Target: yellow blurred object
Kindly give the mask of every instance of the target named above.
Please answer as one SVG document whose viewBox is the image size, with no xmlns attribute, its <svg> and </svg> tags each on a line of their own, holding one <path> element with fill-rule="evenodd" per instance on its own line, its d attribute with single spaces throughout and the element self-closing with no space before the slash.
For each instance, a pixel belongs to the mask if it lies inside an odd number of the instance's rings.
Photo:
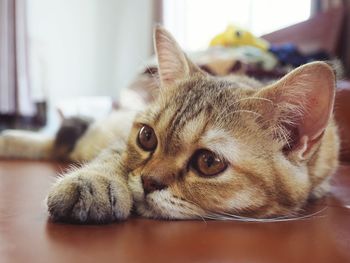
<svg viewBox="0 0 350 263">
<path fill-rule="evenodd" d="M 212 39 L 210 43 L 210 46 L 223 46 L 227 47 L 238 46 L 245 46 L 243 45 L 253 46 L 261 49 L 265 51 L 269 50 L 269 43 L 265 40 L 261 38 L 256 37 L 250 32 L 241 28 L 231 25 L 229 25 L 224 32 L 219 34 Z"/>
</svg>

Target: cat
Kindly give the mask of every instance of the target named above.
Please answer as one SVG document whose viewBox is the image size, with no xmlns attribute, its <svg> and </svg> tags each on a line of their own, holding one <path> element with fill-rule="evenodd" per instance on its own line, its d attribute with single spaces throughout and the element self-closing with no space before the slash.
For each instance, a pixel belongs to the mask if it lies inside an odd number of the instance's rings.
<svg viewBox="0 0 350 263">
<path fill-rule="evenodd" d="M 50 191 L 47 198 L 48 211 L 53 221 L 84 223 L 105 223 L 127 219 L 134 210 L 140 215 L 149 218 L 172 219 L 226 219 L 255 220 L 288 218 L 297 215 L 310 198 L 321 198 L 328 192 L 330 175 L 337 169 L 339 142 L 336 125 L 332 115 L 335 92 L 335 76 L 331 67 L 323 62 L 313 62 L 295 69 L 276 82 L 266 85 L 250 78 L 241 76 L 215 77 L 209 75 L 191 62 L 168 31 L 159 26 L 155 28 L 154 38 L 160 85 L 157 98 L 143 111 L 137 114 L 126 128 L 128 136 L 115 136 L 103 146 L 109 146 L 96 156 L 90 155 L 85 158 L 93 160 L 71 170 L 59 178 Z"/>
<path fill-rule="evenodd" d="M 0 158 L 13 158 L 47 160 L 56 160 L 76 162 L 86 162 L 91 160 L 97 156 L 101 150 L 105 148 L 116 140 L 122 140 L 126 141 L 134 116 L 135 118 L 136 110 L 119 109 L 113 111 L 106 116 L 97 120 L 81 116 L 69 117 L 64 117 L 59 111 L 61 118 L 61 124 L 54 136 L 47 134 L 22 130 L 4 130 L 0 135 Z"/>
</svg>

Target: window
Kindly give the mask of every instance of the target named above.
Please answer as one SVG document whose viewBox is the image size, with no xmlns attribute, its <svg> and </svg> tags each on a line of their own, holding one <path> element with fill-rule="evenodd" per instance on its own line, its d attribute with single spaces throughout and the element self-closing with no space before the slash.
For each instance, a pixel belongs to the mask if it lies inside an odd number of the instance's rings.
<svg viewBox="0 0 350 263">
<path fill-rule="evenodd" d="M 164 16 L 164 24 L 174 35 L 182 47 L 186 50 L 197 50 L 206 48 L 212 37 L 225 30 L 228 24 L 232 23 L 250 30 L 256 35 L 262 35 L 299 22 L 309 18 L 311 6 L 311 0 L 244 0 L 179 0 L 164 0 L 163 8 Z"/>
</svg>

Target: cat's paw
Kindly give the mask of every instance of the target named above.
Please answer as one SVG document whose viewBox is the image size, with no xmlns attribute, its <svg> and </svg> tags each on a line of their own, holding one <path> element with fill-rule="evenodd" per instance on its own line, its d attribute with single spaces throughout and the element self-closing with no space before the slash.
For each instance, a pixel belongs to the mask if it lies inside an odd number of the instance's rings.
<svg viewBox="0 0 350 263">
<path fill-rule="evenodd" d="M 47 206 L 51 217 L 54 221 L 84 223 L 106 223 L 118 220 L 126 219 L 130 213 L 132 205 L 132 199 L 130 191 L 125 184 L 121 183 L 116 179 L 111 179 L 106 176 L 88 173 L 82 174 L 77 171 L 58 180 L 51 190 L 47 198 Z"/>
</svg>

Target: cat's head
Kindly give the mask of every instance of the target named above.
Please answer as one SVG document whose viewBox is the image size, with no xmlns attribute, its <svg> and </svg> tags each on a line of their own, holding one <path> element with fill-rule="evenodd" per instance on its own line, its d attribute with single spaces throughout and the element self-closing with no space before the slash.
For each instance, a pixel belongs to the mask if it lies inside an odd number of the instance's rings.
<svg viewBox="0 0 350 263">
<path fill-rule="evenodd" d="M 171 35 L 159 26 L 155 31 L 155 47 L 159 64 L 159 78 L 160 92 L 157 100 L 144 112 L 138 115 L 135 121 L 129 138 L 126 159 L 126 163 L 129 170 L 129 185 L 133 193 L 137 211 L 144 216 L 159 218 L 195 218 L 199 217 L 214 218 L 230 214 L 247 216 L 256 218 L 290 214 L 302 205 L 307 199 L 312 187 L 309 176 L 308 163 L 317 150 L 332 113 L 334 97 L 334 75 L 332 70 L 326 63 L 316 62 L 300 67 L 272 85 L 261 87 L 259 83 L 247 78 L 215 78 L 203 72 L 187 58 Z"/>
</svg>

